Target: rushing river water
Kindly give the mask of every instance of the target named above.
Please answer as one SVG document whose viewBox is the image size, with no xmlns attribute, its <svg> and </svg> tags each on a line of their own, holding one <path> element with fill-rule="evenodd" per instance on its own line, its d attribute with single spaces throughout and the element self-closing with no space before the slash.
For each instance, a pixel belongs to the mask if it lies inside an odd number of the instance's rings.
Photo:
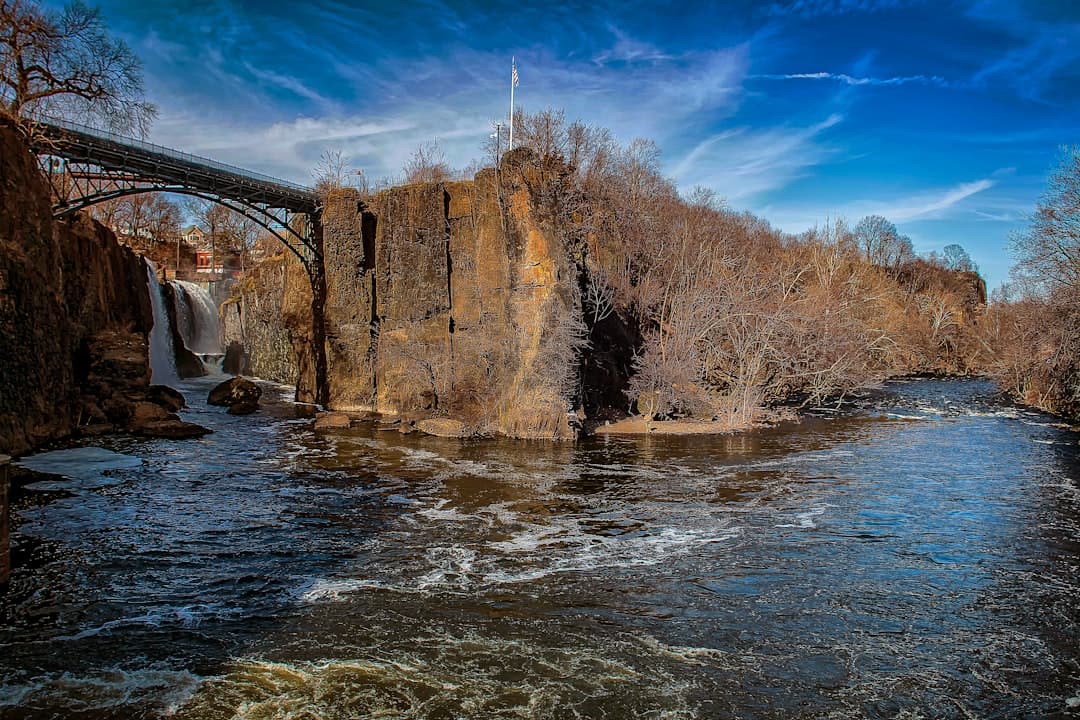
<svg viewBox="0 0 1080 720">
<path fill-rule="evenodd" d="M 194 407 L 186 416 L 217 431 L 199 441 L 111 439 L 104 445 L 124 458 L 99 452 L 72 458 L 72 479 L 43 480 L 25 492 L 15 508 L 17 564 L 10 589 L 0 600 L 0 717 L 23 717 L 335 718 L 974 718 L 1065 717 L 1080 710 L 1080 466 L 1076 435 L 1043 416 L 993 403 L 991 386 L 979 380 L 890 383 L 887 394 L 839 417 L 726 437 L 595 439 L 573 444 L 443 440 L 364 428 L 316 434 L 295 405 L 273 401 L 257 416 L 235 417 L 202 404 L 206 382 L 184 385 Z"/>
</svg>

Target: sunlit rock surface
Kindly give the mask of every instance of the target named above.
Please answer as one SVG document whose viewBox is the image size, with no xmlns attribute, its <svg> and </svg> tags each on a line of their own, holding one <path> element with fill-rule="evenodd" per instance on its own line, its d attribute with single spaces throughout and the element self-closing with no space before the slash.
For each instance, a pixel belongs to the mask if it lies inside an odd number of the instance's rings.
<svg viewBox="0 0 1080 720">
<path fill-rule="evenodd" d="M 333 191 L 326 198 L 322 220 L 326 292 L 321 324 L 325 334 L 327 408 L 352 412 L 375 411 L 409 419 L 452 419 L 463 426 L 462 434 L 562 439 L 576 435 L 566 416 L 574 404 L 573 391 L 582 331 L 576 239 L 564 236 L 545 202 L 567 168 L 535 166 L 525 151 L 516 151 L 505 158 L 501 178 L 492 170 L 481 171 L 473 181 L 417 184 L 393 188 L 364 201 L 352 188 Z M 281 382 L 300 377 L 299 399 L 311 396 L 311 361 L 318 323 L 288 268 L 300 264 L 285 255 L 259 267 L 223 311 L 226 344 L 239 343 L 231 352 L 237 367 Z"/>
</svg>

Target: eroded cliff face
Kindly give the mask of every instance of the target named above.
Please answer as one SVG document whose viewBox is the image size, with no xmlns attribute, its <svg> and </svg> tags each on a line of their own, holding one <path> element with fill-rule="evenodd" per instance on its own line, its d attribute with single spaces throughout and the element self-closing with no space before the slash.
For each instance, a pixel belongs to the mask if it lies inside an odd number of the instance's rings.
<svg viewBox="0 0 1080 720">
<path fill-rule="evenodd" d="M 271 259 L 250 270 L 233 291 L 233 296 L 221 306 L 221 322 L 224 344 L 227 352 L 226 371 L 243 375 L 251 375 L 285 384 L 296 384 L 299 376 L 298 356 L 283 309 L 289 297 L 295 294 L 293 285 L 299 280 L 301 295 L 310 295 L 310 288 L 306 277 L 289 272 L 289 259 L 283 255 Z M 305 323 L 304 317 L 290 323 L 299 326 Z"/>
<path fill-rule="evenodd" d="M 327 196 L 322 217 L 325 283 L 322 324 L 313 323 L 317 313 L 281 310 L 281 325 L 276 325 L 275 297 L 288 297 L 277 284 L 257 279 L 250 297 L 242 297 L 240 314 L 250 319 L 254 313 L 243 308 L 259 303 L 270 310 L 259 322 L 274 337 L 291 332 L 293 352 L 311 351 L 298 339 L 309 321 L 325 333 L 325 402 L 330 409 L 399 415 L 408 422 L 432 418 L 457 420 L 464 434 L 498 434 L 528 438 L 569 438 L 576 435 L 566 416 L 576 403 L 576 371 L 584 333 L 579 296 L 579 272 L 574 241 L 564 236 L 540 198 L 559 179 L 558 168 L 543 174 L 520 154 L 505 159 L 501 178 L 492 170 L 482 171 L 474 181 L 409 185 L 382 192 L 365 204 L 354 190 L 339 190 Z M 242 338 L 254 369 L 260 354 L 274 355 L 284 346 L 280 342 L 230 330 L 237 325 L 226 309 L 226 340 Z"/>
<path fill-rule="evenodd" d="M 14 130 L 0 125 L 0 335 L 3 339 L 3 349 L 0 355 L 0 453 L 16 455 L 58 434 L 71 415 L 77 398 L 72 395 L 74 372 L 65 338 L 67 322 L 63 289 L 63 264 L 58 241 L 53 235 L 47 188 L 35 169 L 33 158 Z"/>
<path fill-rule="evenodd" d="M 77 430 L 127 428 L 175 418 L 150 400 L 147 338 L 153 323 L 145 265 L 140 257 L 118 243 L 111 232 L 98 223 L 82 217 L 56 222 L 52 220 L 47 186 L 21 136 L 8 126 L 0 126 L 0 371 L 0 453 L 18 455 Z"/>
</svg>

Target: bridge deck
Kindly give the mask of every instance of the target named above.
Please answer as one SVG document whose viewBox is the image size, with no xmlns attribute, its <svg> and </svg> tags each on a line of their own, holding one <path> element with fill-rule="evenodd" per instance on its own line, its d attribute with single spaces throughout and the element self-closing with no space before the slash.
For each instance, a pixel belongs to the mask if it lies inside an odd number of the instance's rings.
<svg viewBox="0 0 1080 720">
<path fill-rule="evenodd" d="M 69 122 L 51 119 L 37 124 L 41 137 L 35 149 L 39 153 L 59 155 L 74 163 L 84 163 L 131 174 L 155 183 L 193 189 L 253 204 L 301 213 L 315 213 L 318 201 L 313 189 L 173 149 Z"/>
</svg>

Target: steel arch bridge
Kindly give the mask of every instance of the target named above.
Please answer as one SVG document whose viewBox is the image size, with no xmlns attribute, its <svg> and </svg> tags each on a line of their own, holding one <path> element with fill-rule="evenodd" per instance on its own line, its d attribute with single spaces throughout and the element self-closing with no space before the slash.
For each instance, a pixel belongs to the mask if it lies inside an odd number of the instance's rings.
<svg viewBox="0 0 1080 720">
<path fill-rule="evenodd" d="M 51 186 L 53 217 L 62 218 L 100 202 L 130 195 L 148 192 L 167 192 L 188 195 L 219 203 L 241 214 L 269 231 L 300 259 L 312 277 L 321 262 L 320 208 L 317 195 L 313 189 L 161 146 L 61 120 L 50 119 L 34 123 L 31 145 Z"/>
</svg>

